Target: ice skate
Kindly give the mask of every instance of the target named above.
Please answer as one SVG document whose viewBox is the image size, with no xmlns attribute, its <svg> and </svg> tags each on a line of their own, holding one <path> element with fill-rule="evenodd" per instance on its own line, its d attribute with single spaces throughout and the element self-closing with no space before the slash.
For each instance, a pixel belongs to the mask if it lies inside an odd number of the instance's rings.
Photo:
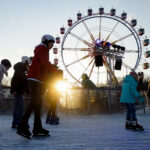
<svg viewBox="0 0 150 150">
<path fill-rule="evenodd" d="M 127 129 L 132 129 L 131 121 L 130 120 L 126 120 L 125 127 Z"/>
<path fill-rule="evenodd" d="M 144 131 L 144 130 L 143 126 L 137 123 L 137 121 L 132 121 L 131 125 L 133 130 L 138 131 Z"/>
<path fill-rule="evenodd" d="M 33 129 L 33 136 L 50 136 L 49 131 L 41 127 L 42 128 Z"/>
<path fill-rule="evenodd" d="M 31 139 L 31 135 L 32 135 L 28 128 L 28 126 L 25 126 L 19 125 L 17 129 L 17 134 L 18 134 L 28 139 Z"/>
<path fill-rule="evenodd" d="M 51 117 L 47 117 L 46 120 L 46 124 L 49 124 L 51 120 Z"/>
<path fill-rule="evenodd" d="M 55 118 L 51 118 L 50 123 L 52 125 L 58 125 L 59 123 L 59 118 L 57 117 L 53 117 Z"/>
</svg>

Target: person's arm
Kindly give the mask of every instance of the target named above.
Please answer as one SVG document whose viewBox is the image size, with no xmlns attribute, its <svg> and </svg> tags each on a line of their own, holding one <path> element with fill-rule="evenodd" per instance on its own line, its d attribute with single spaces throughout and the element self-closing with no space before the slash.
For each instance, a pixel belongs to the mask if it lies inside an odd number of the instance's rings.
<svg viewBox="0 0 150 150">
<path fill-rule="evenodd" d="M 132 80 L 130 85 L 130 89 L 133 96 L 139 100 L 141 102 L 145 101 L 144 100 L 140 93 L 137 91 L 137 86 L 136 82 Z"/>
</svg>

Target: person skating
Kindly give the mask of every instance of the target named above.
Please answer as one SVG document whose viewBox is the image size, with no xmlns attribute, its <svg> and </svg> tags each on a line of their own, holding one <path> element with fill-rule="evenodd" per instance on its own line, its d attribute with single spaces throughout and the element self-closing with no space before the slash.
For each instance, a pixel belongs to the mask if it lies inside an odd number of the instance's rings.
<svg viewBox="0 0 150 150">
<path fill-rule="evenodd" d="M 8 76 L 8 72 L 7 72 L 11 66 L 11 62 L 7 59 L 3 59 L 1 62 L 0 67 L 0 97 L 4 97 L 4 94 L 2 88 L 2 82 L 4 75 L 7 76 Z"/>
<path fill-rule="evenodd" d="M 59 101 L 60 95 L 59 91 L 56 88 L 56 83 L 62 80 L 63 78 L 63 72 L 62 70 L 58 70 L 56 74 L 52 74 L 50 75 L 50 79 L 47 86 L 48 87 L 47 90 L 47 99 L 49 103 L 49 107 L 48 112 L 46 119 L 46 123 L 48 124 L 57 125 L 59 124 L 59 118 L 56 114 L 57 106 L 58 101 Z"/>
<path fill-rule="evenodd" d="M 14 74 L 11 81 L 11 86 L 10 93 L 14 95 L 14 106 L 13 115 L 12 128 L 17 128 L 19 123 L 20 122 L 23 115 L 24 108 L 24 104 L 23 97 L 24 92 L 27 92 L 28 93 L 27 83 L 27 79 L 26 74 L 28 70 L 30 62 L 30 59 L 26 56 L 24 56 L 20 59 L 22 59 L 21 62 L 16 63 L 14 66 Z"/>
<path fill-rule="evenodd" d="M 54 37 L 50 35 L 44 35 L 41 40 L 41 44 L 35 47 L 34 54 L 31 65 L 29 68 L 28 75 L 27 74 L 28 79 L 29 80 L 27 80 L 31 98 L 29 105 L 28 105 L 20 123 L 17 130 L 17 133 L 29 137 L 31 136 L 31 133 L 28 128 L 27 124 L 31 114 L 34 110 L 34 120 L 33 131 L 32 131 L 34 136 L 41 135 L 49 135 L 49 131 L 43 128 L 41 120 L 41 114 L 42 102 L 43 88 L 43 84 L 46 82 L 48 74 L 48 71 L 53 73 L 57 71 L 56 67 L 53 66 L 49 61 L 49 50 L 52 48 L 55 41 Z"/>
<path fill-rule="evenodd" d="M 143 130 L 144 130 L 143 126 L 139 124 L 138 123 L 136 116 L 136 112 L 134 104 L 137 98 L 140 102 L 144 102 L 144 99 L 143 98 L 137 90 L 137 80 L 138 76 L 136 72 L 133 69 L 130 73 L 130 75 L 128 75 L 124 78 L 123 83 L 122 92 L 120 100 L 121 103 L 125 103 L 126 105 L 127 111 L 125 127 L 126 129 Z"/>
<path fill-rule="evenodd" d="M 81 84 L 83 88 L 92 89 L 96 89 L 97 88 L 95 84 L 91 81 L 87 75 L 88 74 L 82 74 L 82 79 Z"/>
</svg>

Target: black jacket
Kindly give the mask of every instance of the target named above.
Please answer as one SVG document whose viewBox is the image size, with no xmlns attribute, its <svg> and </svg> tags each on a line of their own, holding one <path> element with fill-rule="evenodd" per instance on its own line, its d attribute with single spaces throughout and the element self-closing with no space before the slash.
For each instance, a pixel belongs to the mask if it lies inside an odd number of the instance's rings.
<svg viewBox="0 0 150 150">
<path fill-rule="evenodd" d="M 15 91 L 17 94 L 24 94 L 25 90 L 26 91 L 28 92 L 27 83 L 26 71 L 26 67 L 24 63 L 20 62 L 19 62 L 14 65 L 14 69 L 15 71 L 11 81 L 11 87 L 10 92 L 12 95 Z"/>
</svg>

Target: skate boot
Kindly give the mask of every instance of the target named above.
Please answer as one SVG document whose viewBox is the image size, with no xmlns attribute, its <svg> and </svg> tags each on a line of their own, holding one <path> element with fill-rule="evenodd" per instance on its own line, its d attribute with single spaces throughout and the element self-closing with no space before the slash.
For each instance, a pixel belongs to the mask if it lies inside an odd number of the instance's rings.
<svg viewBox="0 0 150 150">
<path fill-rule="evenodd" d="M 46 120 L 46 124 L 49 124 L 51 119 L 51 117 L 47 117 Z"/>
<path fill-rule="evenodd" d="M 50 136 L 49 131 L 41 127 L 39 128 L 34 128 L 33 131 L 33 136 Z"/>
<path fill-rule="evenodd" d="M 54 125 L 58 125 L 59 123 L 59 118 L 57 117 L 52 117 L 50 121 L 50 124 Z"/>
<path fill-rule="evenodd" d="M 58 116 L 55 116 L 55 119 L 59 121 L 60 120 Z"/>
<path fill-rule="evenodd" d="M 128 129 L 132 129 L 131 122 L 130 120 L 126 120 L 125 128 Z"/>
<path fill-rule="evenodd" d="M 30 131 L 29 130 L 28 125 L 23 123 L 20 123 L 17 129 L 17 134 L 18 134 L 26 138 L 31 139 L 31 135 L 32 135 Z"/>
<path fill-rule="evenodd" d="M 137 121 L 132 121 L 131 124 L 133 130 L 141 131 L 145 131 L 144 130 L 143 126 L 137 123 Z"/>
</svg>

